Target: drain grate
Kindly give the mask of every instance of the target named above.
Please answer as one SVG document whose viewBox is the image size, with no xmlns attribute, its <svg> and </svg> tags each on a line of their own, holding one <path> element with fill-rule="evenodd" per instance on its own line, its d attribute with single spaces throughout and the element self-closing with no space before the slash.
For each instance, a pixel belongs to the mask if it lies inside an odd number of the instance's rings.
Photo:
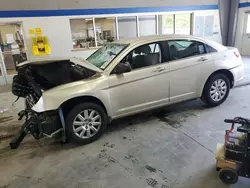
<svg viewBox="0 0 250 188">
<path fill-rule="evenodd" d="M 151 178 L 147 178 L 149 179 L 146 179 L 147 184 L 152 187 L 156 187 L 156 186 L 158 183 L 155 179 Z"/>
</svg>

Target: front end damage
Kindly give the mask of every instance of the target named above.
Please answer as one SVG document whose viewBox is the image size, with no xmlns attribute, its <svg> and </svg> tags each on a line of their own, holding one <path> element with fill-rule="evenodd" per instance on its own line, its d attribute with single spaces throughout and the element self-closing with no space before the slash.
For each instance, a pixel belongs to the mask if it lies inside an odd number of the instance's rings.
<svg viewBox="0 0 250 188">
<path fill-rule="evenodd" d="M 94 75 L 96 72 L 92 70 L 78 64 L 74 63 L 70 60 L 55 60 L 51 62 L 46 61 L 45 63 L 42 62 L 26 64 L 18 68 L 18 74 L 13 78 L 12 93 L 17 96 L 25 99 L 25 109 L 18 113 L 19 120 L 25 118 L 25 121 L 20 130 L 18 134 L 14 137 L 10 143 L 11 149 L 15 149 L 19 147 L 20 144 L 24 138 L 27 134 L 31 134 L 35 139 L 40 139 L 44 137 L 52 137 L 58 133 L 61 133 L 61 141 L 64 142 L 66 141 L 65 127 L 64 115 L 61 107 L 53 110 L 47 110 L 39 111 L 33 108 L 40 102 L 43 97 L 43 92 L 51 89 L 61 85 L 67 84 L 88 78 Z"/>
<path fill-rule="evenodd" d="M 32 135 L 35 139 L 40 139 L 44 137 L 48 137 L 50 138 L 54 136 L 56 134 L 62 131 L 62 140 L 64 143 L 66 139 L 65 134 L 65 130 L 63 126 L 61 125 L 65 123 L 60 121 L 59 109 L 58 113 L 57 111 L 53 111 L 41 113 L 36 112 L 31 109 L 26 109 L 18 113 L 19 119 L 20 120 L 24 118 L 25 118 L 25 121 L 20 130 L 18 134 L 11 140 L 10 145 L 11 149 L 15 149 L 19 147 L 20 144 L 24 138 L 28 133 Z M 62 121 L 64 121 L 63 118 Z"/>
</svg>

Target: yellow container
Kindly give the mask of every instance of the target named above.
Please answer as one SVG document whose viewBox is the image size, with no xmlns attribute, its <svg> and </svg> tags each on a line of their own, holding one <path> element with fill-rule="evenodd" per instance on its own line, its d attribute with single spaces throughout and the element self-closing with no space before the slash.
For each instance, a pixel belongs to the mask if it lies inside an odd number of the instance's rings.
<svg viewBox="0 0 250 188">
<path fill-rule="evenodd" d="M 33 55 L 37 56 L 44 55 L 49 55 L 51 52 L 50 46 L 48 42 L 48 40 L 46 36 L 39 36 L 37 37 L 33 37 L 32 40 L 32 51 Z"/>
</svg>

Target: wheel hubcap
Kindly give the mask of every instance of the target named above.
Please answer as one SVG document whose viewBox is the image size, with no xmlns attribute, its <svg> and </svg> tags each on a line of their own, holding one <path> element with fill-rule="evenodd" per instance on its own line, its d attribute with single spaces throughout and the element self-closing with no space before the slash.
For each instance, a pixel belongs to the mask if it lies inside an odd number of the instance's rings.
<svg viewBox="0 0 250 188">
<path fill-rule="evenodd" d="M 92 109 L 86 109 L 78 114 L 75 118 L 73 124 L 73 130 L 76 136 L 85 139 L 89 138 L 95 135 L 99 130 L 101 126 L 101 122 L 102 122 L 100 114 L 96 111 Z"/>
<path fill-rule="evenodd" d="M 210 95 L 213 100 L 217 102 L 218 101 L 222 100 L 225 96 L 227 92 L 227 85 L 225 81 L 221 79 L 217 79 L 212 85 L 210 89 Z"/>
<path fill-rule="evenodd" d="M 236 179 L 229 174 L 227 173 L 223 175 L 223 179 L 230 181 L 234 181 Z"/>
</svg>

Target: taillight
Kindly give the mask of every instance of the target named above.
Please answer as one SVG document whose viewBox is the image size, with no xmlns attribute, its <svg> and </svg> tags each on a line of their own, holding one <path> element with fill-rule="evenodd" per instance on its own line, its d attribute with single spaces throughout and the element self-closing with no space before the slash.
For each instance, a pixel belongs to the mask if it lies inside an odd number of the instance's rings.
<svg viewBox="0 0 250 188">
<path fill-rule="evenodd" d="M 238 58 L 240 57 L 240 54 L 238 52 L 234 51 L 234 55 Z"/>
</svg>

